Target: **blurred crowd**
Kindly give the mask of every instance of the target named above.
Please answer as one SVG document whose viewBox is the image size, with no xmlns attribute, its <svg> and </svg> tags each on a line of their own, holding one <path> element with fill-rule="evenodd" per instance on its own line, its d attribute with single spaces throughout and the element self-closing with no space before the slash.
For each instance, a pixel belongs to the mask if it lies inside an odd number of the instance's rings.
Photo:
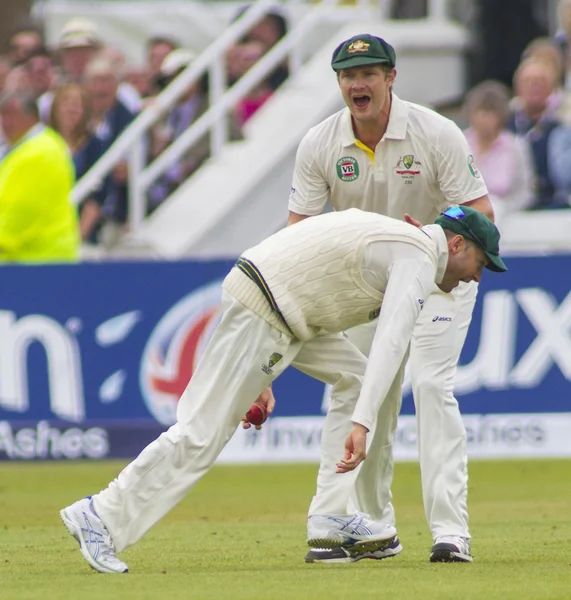
<svg viewBox="0 0 571 600">
<path fill-rule="evenodd" d="M 513 76 L 513 90 L 496 80 L 486 80 L 474 87 L 466 96 L 465 113 L 469 125 L 465 132 L 479 167 L 487 184 L 498 221 L 512 211 L 570 208 L 571 202 L 571 54 L 569 43 L 571 39 L 571 0 L 560 0 L 559 5 L 559 19 L 561 28 L 554 37 L 543 37 L 532 40 L 524 50 Z"/>
<path fill-rule="evenodd" d="M 45 124 L 60 134 L 71 156 L 76 181 L 86 174 L 137 115 L 197 57 L 184 46 L 184 41 L 165 36 L 152 37 L 146 41 L 144 65 L 129 64 L 120 48 L 108 46 L 92 22 L 74 17 L 63 26 L 55 47 L 46 47 L 42 28 L 32 21 L 21 24 L 11 33 L 8 52 L 0 58 L 0 165 L 9 159 L 17 141 L 38 131 L 36 125 Z M 571 200 L 571 0 L 559 0 L 559 29 L 554 37 L 539 37 L 528 43 L 507 86 L 505 76 L 479 83 L 467 94 L 464 108 L 465 134 L 473 150 L 475 161 L 485 178 L 498 220 L 515 211 L 569 208 Z M 78 226 L 82 242 L 109 242 L 125 228 L 128 215 L 128 164 L 122 161 L 78 208 Z M 187 89 L 175 106 L 171 106 L 146 138 L 145 161 L 151 162 L 209 108 L 209 83 L 206 75 Z M 227 86 L 231 86 L 287 33 L 287 22 L 279 12 L 266 15 L 226 55 Z M 210 140 L 207 134 L 151 185 L 147 198 L 147 213 L 151 213 L 210 156 Z M 228 117 L 227 130 L 229 139 L 239 139 L 245 123 L 289 76 L 288 65 L 285 61 L 240 101 Z M 7 168 L 0 170 L 0 189 L 11 184 L 2 182 L 10 174 Z M 408 9 L 419 7 L 410 0 Z"/>
<path fill-rule="evenodd" d="M 167 36 L 159 36 L 148 39 L 145 46 L 145 64 L 138 66 L 129 65 L 121 49 L 107 45 L 93 23 L 83 18 L 72 18 L 63 27 L 56 47 L 46 47 L 42 28 L 32 21 L 21 24 L 10 34 L 8 54 L 0 57 L 0 115 L 6 103 L 18 108 L 24 121 L 28 116 L 29 98 L 37 104 L 39 121 L 58 132 L 67 143 L 78 180 L 91 168 L 139 113 L 179 74 L 196 59 L 194 53 L 184 48 L 181 41 Z M 78 214 L 81 239 L 85 242 L 98 242 L 124 229 L 127 221 L 127 198 L 128 170 L 125 162 L 116 165 L 109 177 L 80 204 Z M 191 85 L 149 133 L 145 146 L 146 161 L 151 162 L 209 108 L 208 76 Z M 231 86 L 257 61 L 286 34 L 286 20 L 276 12 L 265 16 L 237 43 L 228 50 L 226 58 L 227 85 Z M 149 188 L 147 211 L 152 212 L 210 155 L 210 140 L 207 134 Z M 278 67 L 237 104 L 228 118 L 228 138 L 239 139 L 243 125 L 270 97 L 275 90 L 288 76 L 287 63 Z M 0 158 L 10 152 L 13 143 L 0 127 Z M 8 102 L 19 97 L 19 102 Z"/>
</svg>

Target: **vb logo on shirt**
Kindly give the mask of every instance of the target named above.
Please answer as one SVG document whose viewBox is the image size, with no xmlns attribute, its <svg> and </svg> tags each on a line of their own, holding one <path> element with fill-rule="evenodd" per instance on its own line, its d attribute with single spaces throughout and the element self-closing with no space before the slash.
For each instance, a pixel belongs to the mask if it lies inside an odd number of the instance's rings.
<svg viewBox="0 0 571 600">
<path fill-rule="evenodd" d="M 359 175 L 359 169 L 358 164 L 356 159 L 352 157 L 342 157 L 336 164 L 337 174 L 340 180 L 345 181 L 354 181 Z"/>
</svg>

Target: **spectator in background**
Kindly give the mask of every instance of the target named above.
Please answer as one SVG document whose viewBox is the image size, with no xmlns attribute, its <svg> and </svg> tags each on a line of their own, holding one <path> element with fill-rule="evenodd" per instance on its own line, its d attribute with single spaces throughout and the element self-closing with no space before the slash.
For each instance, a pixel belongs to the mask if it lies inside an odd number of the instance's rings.
<svg viewBox="0 0 571 600">
<path fill-rule="evenodd" d="M 133 113 L 138 114 L 143 106 L 139 92 L 129 82 L 124 80 L 126 60 L 125 55 L 121 50 L 108 46 L 101 48 L 97 54 L 97 58 L 105 58 L 110 62 L 119 80 L 118 95 L 122 103 Z"/>
<path fill-rule="evenodd" d="M 30 91 L 30 83 L 27 74 L 22 65 L 11 67 L 6 77 L 5 84 L 5 89 L 13 91 Z"/>
<path fill-rule="evenodd" d="M 571 94 L 564 89 L 565 70 L 564 67 L 564 58 L 560 46 L 551 38 L 544 37 L 533 40 L 524 50 L 522 54 L 522 61 L 531 58 L 550 64 L 557 78 L 556 87 L 548 102 L 549 110 L 553 112 L 555 118 L 567 125 L 571 125 Z"/>
<path fill-rule="evenodd" d="M 142 106 L 145 107 L 149 104 L 149 98 L 151 95 L 151 81 L 146 68 L 142 66 L 135 66 L 131 65 L 126 68 L 125 75 L 125 81 L 131 85 L 136 91 L 141 99 Z"/>
<path fill-rule="evenodd" d="M 83 19 L 71 19 L 63 28 L 59 43 L 59 47 L 61 58 L 63 82 L 72 81 L 83 84 L 87 66 L 100 53 L 113 63 L 117 61 L 117 51 L 106 49 L 102 41 L 98 36 L 95 27 L 90 21 Z M 136 112 L 140 107 L 140 99 L 136 93 L 130 85 L 124 85 L 119 79 L 120 73 L 116 71 L 118 79 L 118 96 L 122 103 L 132 112 Z"/>
<path fill-rule="evenodd" d="M 22 64 L 31 52 L 44 44 L 43 33 L 41 28 L 35 23 L 30 20 L 21 24 L 14 29 L 10 35 L 8 42 L 9 50 L 9 58 L 14 66 L 18 66 Z"/>
<path fill-rule="evenodd" d="M 287 33 L 287 26 L 284 17 L 277 13 L 273 12 L 265 15 L 245 36 L 244 42 L 258 42 L 264 47 L 264 54 L 276 45 Z M 275 91 L 289 76 L 289 69 L 286 61 L 280 65 L 269 75 L 268 82 L 271 89 Z"/>
<path fill-rule="evenodd" d="M 227 70 L 229 78 L 228 85 L 232 85 L 244 75 L 264 54 L 266 50 L 263 44 L 255 41 L 236 44 L 228 50 L 226 59 L 227 61 Z M 242 99 L 238 101 L 235 107 L 235 112 L 236 120 L 240 127 L 244 125 L 251 116 L 273 95 L 274 91 L 270 85 L 269 78 L 265 78 L 258 84 L 251 89 Z"/>
<path fill-rule="evenodd" d="M 9 146 L 9 152 L 0 163 L 0 262 L 31 262 L 35 263 L 73 261 L 78 260 L 79 236 L 76 210 L 69 199 L 74 180 L 73 165 L 65 142 L 56 132 L 41 125 L 35 97 L 28 92 L 8 91 L 0 99 L 0 121 Z"/>
<path fill-rule="evenodd" d="M 104 143 L 105 149 L 109 148 L 121 133 L 133 120 L 135 115 L 125 106 L 118 96 L 119 80 L 111 62 L 104 58 L 96 58 L 85 68 L 85 84 L 91 100 L 92 121 L 90 125 L 97 137 Z M 127 218 L 127 162 L 117 164 L 111 175 L 110 185 L 104 209 L 107 216 L 113 221 L 120 224 L 125 223 Z"/>
<path fill-rule="evenodd" d="M 199 81 L 189 86 L 176 105 L 169 112 L 163 127 L 155 127 L 151 136 L 149 160 L 153 160 L 169 145 L 177 139 L 199 118 L 208 110 L 208 83 L 206 75 Z M 210 137 L 208 133 L 201 138 L 184 154 L 180 160 L 169 168 L 149 189 L 149 211 L 151 212 L 161 203 L 210 156 Z M 167 86 L 186 68 L 191 64 L 195 57 L 192 52 L 182 49 L 175 49 L 164 59 L 158 80 L 159 89 L 163 89 Z M 234 117 L 230 116 L 227 123 L 228 133 L 228 139 L 233 140 L 241 139 L 241 130 L 237 127 Z"/>
<path fill-rule="evenodd" d="M 23 68 L 27 76 L 28 84 L 29 89 L 37 99 L 41 119 L 45 124 L 49 118 L 49 110 L 52 98 L 51 91 L 55 84 L 56 79 L 52 56 L 48 49 L 42 46 L 33 50 L 23 63 Z"/>
<path fill-rule="evenodd" d="M 147 66 L 146 66 L 149 85 L 149 95 L 153 96 L 160 92 L 159 78 L 161 77 L 161 66 L 165 58 L 174 50 L 179 48 L 180 44 L 173 39 L 166 36 L 154 36 L 148 40 L 146 46 Z"/>
<path fill-rule="evenodd" d="M 59 42 L 59 50 L 61 59 L 62 75 L 64 80 L 70 81 L 81 82 L 86 68 L 89 63 L 95 56 L 102 45 L 98 37 L 94 25 L 89 21 L 78 17 L 67 22 L 62 30 Z"/>
<path fill-rule="evenodd" d="M 226 60 L 227 64 L 228 86 L 232 86 L 241 77 L 287 33 L 286 22 L 282 15 L 274 12 L 266 15 L 257 23 L 250 30 L 239 43 L 235 44 L 228 49 Z M 271 97 L 273 93 L 289 76 L 289 71 L 286 60 L 275 68 L 271 73 L 245 96 L 236 106 L 236 117 L 237 121 L 240 127 Z M 246 11 L 248 7 L 243 7 L 235 18 L 235 21 Z"/>
<path fill-rule="evenodd" d="M 512 212 L 526 208 L 532 203 L 533 166 L 529 150 L 525 142 L 506 129 L 510 111 L 510 95 L 507 87 L 499 82 L 485 81 L 471 90 L 466 99 L 465 108 L 470 127 L 464 133 L 474 154 L 475 160 L 486 183 L 493 208 L 496 223 L 501 222 L 504 216 Z"/>
<path fill-rule="evenodd" d="M 527 142 L 531 150 L 533 158 L 535 178 L 533 209 L 544 209 L 569 207 L 568 199 L 571 188 L 571 130 L 560 122 L 549 109 L 549 100 L 557 86 L 558 76 L 551 64 L 534 58 L 529 58 L 521 63 L 516 72 L 514 79 L 516 95 L 508 124 L 510 130 Z"/>
<path fill-rule="evenodd" d="M 63 84 L 55 93 L 49 117 L 50 126 L 61 135 L 66 142 L 71 152 L 75 169 L 75 181 L 81 179 L 105 152 L 105 145 L 90 129 L 89 124 L 91 120 L 91 101 L 87 92 L 81 85 L 74 83 Z M 102 222 L 102 208 L 105 201 L 108 185 L 104 183 L 89 196 L 79 207 L 80 218 L 79 223 L 82 240 L 96 243 L 96 234 Z"/>
</svg>

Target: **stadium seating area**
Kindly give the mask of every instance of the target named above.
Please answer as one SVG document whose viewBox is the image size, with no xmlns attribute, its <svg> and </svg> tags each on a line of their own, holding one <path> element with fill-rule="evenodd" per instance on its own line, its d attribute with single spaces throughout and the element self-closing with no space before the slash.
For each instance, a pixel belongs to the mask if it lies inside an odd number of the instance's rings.
<svg viewBox="0 0 571 600">
<path fill-rule="evenodd" d="M 210 30 L 189 40 L 177 33 L 165 35 L 163 25 L 149 35 L 148 27 L 124 43 L 117 43 L 117 25 L 103 26 L 95 20 L 69 13 L 67 20 L 46 10 L 16 27 L 10 37 L 8 53 L 0 57 L 0 91 L 27 90 L 36 97 L 42 120 L 63 135 L 73 156 L 78 182 L 97 162 L 140 114 L 157 109 L 157 96 L 199 59 L 201 50 L 235 20 L 240 19 L 246 8 L 237 4 L 223 11 L 215 4 L 201 7 L 212 14 Z M 571 14 L 570 2 L 561 0 L 559 8 L 559 29 L 548 36 L 528 40 L 513 76 L 513 88 L 493 79 L 484 71 L 476 78 L 482 81 L 468 94 L 462 107 L 460 95 L 450 99 L 443 113 L 451 115 L 466 132 L 481 172 L 486 180 L 499 223 L 504 221 L 506 230 L 525 230 L 523 246 L 535 229 L 532 219 L 517 220 L 519 214 L 543 211 L 555 216 L 541 216 L 541 220 L 559 222 L 571 204 L 571 172 L 567 167 L 571 154 L 571 85 L 569 81 Z M 130 174 L 125 156 L 114 163 L 96 187 L 83 194 L 78 205 L 81 236 L 86 248 L 113 249 L 134 225 L 129 215 Z M 206 74 L 182 90 L 171 105 L 161 105 L 153 124 L 138 141 L 142 165 L 149 164 L 180 138 L 212 106 L 212 72 Z M 222 89 L 235 85 L 243 75 L 287 35 L 296 14 L 285 5 L 278 5 L 263 13 L 250 29 L 225 49 L 222 80 L 214 84 Z M 150 216 L 205 164 L 212 152 L 210 135 L 203 135 L 189 148 L 178 154 L 145 189 L 141 217 Z M 226 117 L 225 140 L 239 140 L 249 135 L 249 120 L 289 79 L 293 57 L 291 52 L 235 102 Z M 422 17 L 430 10 L 427 2 L 413 0 L 399 3 L 383 2 L 386 17 L 403 20 Z M 0 133 L 0 154 L 9 150 Z M 144 57 L 144 63 L 135 59 L 135 47 Z M 471 6 L 471 2 L 455 2 L 454 6 Z M 213 249 L 213 254 L 224 254 L 224 249 Z M 521 248 L 521 239 L 517 239 L 512 246 Z"/>
</svg>

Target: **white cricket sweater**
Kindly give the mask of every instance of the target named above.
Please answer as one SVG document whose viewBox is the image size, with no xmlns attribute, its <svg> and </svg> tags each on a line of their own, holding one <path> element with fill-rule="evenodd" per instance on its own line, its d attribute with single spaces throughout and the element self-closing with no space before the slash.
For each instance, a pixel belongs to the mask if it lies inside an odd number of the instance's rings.
<svg viewBox="0 0 571 600">
<path fill-rule="evenodd" d="M 304 341 L 311 339 L 321 331 L 339 332 L 377 318 L 384 294 L 368 284 L 362 274 L 363 259 L 369 244 L 381 241 L 395 241 L 409 243 L 421 249 L 430 258 L 436 273 L 439 261 L 439 250 L 434 240 L 421 230 L 392 218 L 355 209 L 333 212 L 308 219 L 279 231 L 256 246 L 245 251 L 242 256 L 253 264 L 262 276 L 285 320 L 287 327 L 270 305 L 256 284 L 235 266 L 223 282 L 224 289 L 255 313 L 283 332 Z"/>
</svg>

